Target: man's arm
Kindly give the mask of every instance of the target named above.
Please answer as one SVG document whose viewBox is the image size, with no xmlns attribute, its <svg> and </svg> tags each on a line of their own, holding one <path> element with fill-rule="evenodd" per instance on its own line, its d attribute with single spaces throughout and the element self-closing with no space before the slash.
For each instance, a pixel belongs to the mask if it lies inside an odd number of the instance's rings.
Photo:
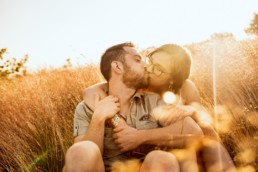
<svg viewBox="0 0 258 172">
<path fill-rule="evenodd" d="M 99 101 L 99 97 L 95 98 L 96 106 L 97 107 L 92 116 L 92 118 L 89 125 L 87 130 L 85 134 L 77 136 L 74 141 L 76 142 L 89 140 L 95 142 L 99 147 L 101 151 L 102 154 L 103 150 L 103 143 L 104 135 L 105 121 L 110 118 L 114 116 L 116 113 L 120 111 L 120 106 L 118 102 L 118 98 L 117 98 L 113 96 L 109 96 Z M 75 113 L 84 113 L 82 112 L 78 112 L 78 111 Z"/>
<path fill-rule="evenodd" d="M 114 129 L 115 134 L 114 135 L 115 142 L 116 142 L 121 149 L 122 151 L 126 151 L 134 149 L 140 145 L 145 144 L 149 144 L 161 146 L 165 146 L 184 147 L 187 142 L 192 140 L 194 139 L 201 138 L 203 137 L 203 133 L 199 126 L 195 123 L 193 119 L 189 117 L 187 117 L 177 122 L 166 127 L 153 129 L 137 130 L 133 128 L 128 126 L 118 127 Z"/>
</svg>

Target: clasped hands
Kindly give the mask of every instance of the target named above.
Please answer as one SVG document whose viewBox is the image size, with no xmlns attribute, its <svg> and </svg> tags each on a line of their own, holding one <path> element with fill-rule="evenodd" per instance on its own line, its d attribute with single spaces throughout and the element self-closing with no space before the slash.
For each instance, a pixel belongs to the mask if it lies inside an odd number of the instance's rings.
<svg viewBox="0 0 258 172">
<path fill-rule="evenodd" d="M 118 125 L 113 131 L 113 135 L 114 141 L 118 146 L 121 150 L 123 152 L 137 148 L 141 143 L 141 139 L 137 138 L 137 132 L 138 130 L 134 128 L 129 126 L 124 120 L 125 119 L 121 119 Z M 100 96 L 96 94 L 95 96 L 94 109 L 93 108 L 94 113 L 93 115 L 98 118 L 106 120 L 111 118 L 120 111 L 120 105 L 119 100 L 117 97 L 110 95 L 100 100 Z"/>
</svg>

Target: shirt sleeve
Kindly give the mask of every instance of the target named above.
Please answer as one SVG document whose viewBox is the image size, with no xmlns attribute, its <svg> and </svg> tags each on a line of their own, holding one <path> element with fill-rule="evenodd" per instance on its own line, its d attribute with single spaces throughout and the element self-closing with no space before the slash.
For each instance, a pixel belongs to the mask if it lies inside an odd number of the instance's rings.
<svg viewBox="0 0 258 172">
<path fill-rule="evenodd" d="M 82 102 L 78 104 L 75 111 L 74 116 L 74 131 L 73 136 L 85 135 L 87 130 L 90 123 L 91 117 L 90 119 L 89 113 L 87 109 L 87 105 L 86 107 L 85 103 Z"/>
</svg>

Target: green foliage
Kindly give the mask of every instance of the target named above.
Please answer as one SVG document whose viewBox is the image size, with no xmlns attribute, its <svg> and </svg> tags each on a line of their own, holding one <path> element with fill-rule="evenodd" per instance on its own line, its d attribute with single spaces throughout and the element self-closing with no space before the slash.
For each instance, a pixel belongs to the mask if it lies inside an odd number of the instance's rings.
<svg viewBox="0 0 258 172">
<path fill-rule="evenodd" d="M 27 71 L 25 65 L 28 60 L 28 55 L 26 55 L 22 58 L 19 60 L 13 57 L 14 58 L 5 58 L 4 55 L 7 54 L 7 49 L 4 48 L 0 50 L 0 77 L 5 78 L 13 76 L 21 75 L 25 75 Z"/>
<path fill-rule="evenodd" d="M 250 34 L 258 36 L 258 14 L 254 14 L 254 17 L 252 21 L 251 22 L 249 27 L 245 29 L 245 32 L 248 34 Z"/>
</svg>

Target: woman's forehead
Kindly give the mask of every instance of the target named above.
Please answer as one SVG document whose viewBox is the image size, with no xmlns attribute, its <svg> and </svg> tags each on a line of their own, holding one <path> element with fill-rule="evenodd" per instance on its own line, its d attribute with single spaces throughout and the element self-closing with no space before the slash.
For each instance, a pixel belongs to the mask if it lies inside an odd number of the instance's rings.
<svg viewBox="0 0 258 172">
<path fill-rule="evenodd" d="M 167 53 L 163 52 L 157 52 L 151 55 L 151 60 L 154 62 L 162 62 L 160 63 L 164 62 L 168 63 L 172 60 L 171 56 Z"/>
<path fill-rule="evenodd" d="M 167 70 L 168 71 L 170 71 L 171 66 L 172 62 L 171 64 L 172 59 L 170 55 L 164 52 L 156 52 L 151 55 L 151 59 L 154 64 L 157 64 L 161 66 Z"/>
</svg>

